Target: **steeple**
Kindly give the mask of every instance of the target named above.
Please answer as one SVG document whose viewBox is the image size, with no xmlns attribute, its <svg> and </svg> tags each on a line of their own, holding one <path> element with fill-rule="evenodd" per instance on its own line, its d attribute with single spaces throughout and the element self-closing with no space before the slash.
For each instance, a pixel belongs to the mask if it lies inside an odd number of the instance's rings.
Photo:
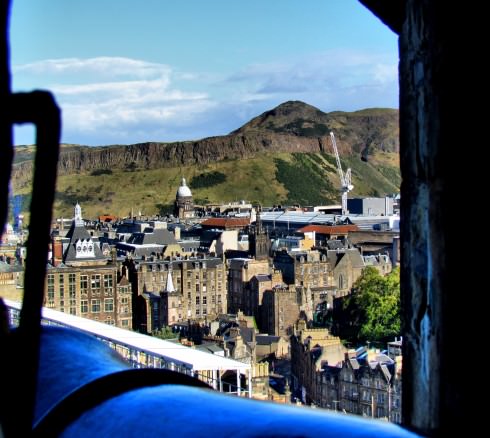
<svg viewBox="0 0 490 438">
<path fill-rule="evenodd" d="M 261 233 L 263 232 L 262 230 L 261 213 L 262 209 L 260 203 L 257 207 L 256 223 L 255 228 L 255 235 L 263 234 Z"/>
<path fill-rule="evenodd" d="M 83 222 L 81 207 L 78 202 L 77 203 L 74 209 L 74 219 L 75 226 L 84 226 L 84 220 Z"/>
<path fill-rule="evenodd" d="M 173 270 L 169 269 L 167 277 L 166 288 L 166 292 L 175 292 L 176 290 L 173 283 L 172 275 L 172 271 Z"/>
</svg>

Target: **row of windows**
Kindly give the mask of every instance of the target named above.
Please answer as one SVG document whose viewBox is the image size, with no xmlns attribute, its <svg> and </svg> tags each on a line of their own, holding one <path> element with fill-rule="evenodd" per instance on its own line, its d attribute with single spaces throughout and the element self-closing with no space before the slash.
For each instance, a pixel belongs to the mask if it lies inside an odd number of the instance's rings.
<svg viewBox="0 0 490 438">
<path fill-rule="evenodd" d="M 101 310 L 101 299 L 92 299 L 90 303 L 90 309 L 91 313 L 99 313 Z M 114 299 L 104 299 L 104 312 L 114 312 Z M 82 314 L 89 312 L 89 300 L 81 300 L 80 305 L 80 309 Z"/>
<path fill-rule="evenodd" d="M 114 274 L 94 274 L 90 276 L 88 275 L 80 275 L 80 289 L 88 289 L 90 283 L 91 289 L 99 289 L 101 286 L 101 280 L 103 279 L 104 288 L 110 288 L 114 287 Z M 75 290 L 76 278 L 76 274 L 72 273 L 73 274 L 68 274 L 68 281 L 70 290 Z M 47 279 L 48 289 L 49 291 L 51 287 L 54 291 L 55 278 L 55 274 L 48 274 Z M 64 274 L 59 274 L 59 282 L 60 288 L 64 287 Z"/>
</svg>

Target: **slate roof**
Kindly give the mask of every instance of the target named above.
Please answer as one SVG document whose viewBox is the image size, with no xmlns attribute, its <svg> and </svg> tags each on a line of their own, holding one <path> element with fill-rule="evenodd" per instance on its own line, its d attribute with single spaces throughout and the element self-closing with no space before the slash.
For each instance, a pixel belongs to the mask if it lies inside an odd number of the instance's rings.
<svg viewBox="0 0 490 438">
<path fill-rule="evenodd" d="M 279 336 L 267 335 L 257 335 L 256 337 L 256 341 L 257 345 L 271 345 L 271 344 L 279 342 L 280 338 Z"/>
<path fill-rule="evenodd" d="M 348 249 L 340 251 L 332 250 L 327 250 L 327 256 L 330 263 L 332 267 L 337 266 L 340 261 L 341 261 L 343 257 L 348 257 L 350 260 L 353 268 L 364 268 L 365 264 L 359 250 L 355 249 Z"/>
<path fill-rule="evenodd" d="M 328 249 L 330 250 L 334 250 L 341 249 L 345 247 L 344 242 L 339 240 L 328 240 L 326 243 Z"/>
<path fill-rule="evenodd" d="M 141 232 L 133 233 L 127 241 L 126 244 L 141 245 L 161 245 L 178 244 L 174 237 L 174 235 L 165 229 L 155 229 L 150 232 L 146 232 L 142 233 Z"/>
<path fill-rule="evenodd" d="M 262 274 L 257 274 L 255 276 L 258 282 L 263 282 L 270 281 L 272 277 L 270 276 L 272 275 Z"/>
<path fill-rule="evenodd" d="M 66 236 L 70 241 L 66 250 L 63 256 L 63 262 L 71 262 L 83 260 L 83 261 L 98 260 L 104 260 L 105 258 L 100 249 L 98 245 L 98 239 L 91 236 L 84 226 L 76 225 L 73 220 L 71 227 Z M 94 250 L 94 257 L 90 257 L 76 258 L 76 242 L 79 240 L 87 240 L 92 239 Z"/>
</svg>

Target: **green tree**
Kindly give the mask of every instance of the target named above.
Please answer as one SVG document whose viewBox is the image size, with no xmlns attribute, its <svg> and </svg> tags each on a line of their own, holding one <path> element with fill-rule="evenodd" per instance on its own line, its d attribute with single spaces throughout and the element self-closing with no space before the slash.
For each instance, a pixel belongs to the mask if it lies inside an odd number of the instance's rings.
<svg viewBox="0 0 490 438">
<path fill-rule="evenodd" d="M 384 277 L 373 267 L 366 267 L 353 287 L 352 294 L 344 301 L 343 310 L 343 323 L 341 327 L 341 336 L 355 343 L 368 341 L 375 342 L 382 342 L 400 334 L 400 276 L 398 268 L 394 269 L 391 273 Z"/>
<path fill-rule="evenodd" d="M 175 333 L 173 333 L 171 328 L 167 326 L 165 326 L 160 329 L 153 330 L 152 332 L 152 336 L 162 339 L 175 339 L 179 336 Z"/>
</svg>

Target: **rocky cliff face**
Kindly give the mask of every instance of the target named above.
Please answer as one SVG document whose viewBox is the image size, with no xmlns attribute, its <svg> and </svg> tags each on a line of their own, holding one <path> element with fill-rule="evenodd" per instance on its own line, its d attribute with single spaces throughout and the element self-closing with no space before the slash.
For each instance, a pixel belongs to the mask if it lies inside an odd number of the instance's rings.
<svg viewBox="0 0 490 438">
<path fill-rule="evenodd" d="M 335 131 L 340 154 L 361 153 L 365 158 L 375 149 L 398 151 L 398 111 L 386 109 L 365 110 L 352 113 L 336 112 L 328 114 L 302 102 L 287 102 L 251 120 L 244 126 L 228 135 L 208 138 L 193 142 L 158 143 L 152 142 L 123 146 L 119 145 L 100 147 L 70 146 L 62 148 L 59 163 L 59 174 L 63 175 L 81 172 L 88 172 L 98 169 L 126 169 L 133 168 L 150 169 L 205 164 L 217 161 L 250 158 L 258 154 L 270 152 L 332 152 L 329 134 L 331 130 Z M 14 179 L 18 181 L 30 178 L 32 170 L 32 160 L 25 160 L 14 167 Z"/>
</svg>

